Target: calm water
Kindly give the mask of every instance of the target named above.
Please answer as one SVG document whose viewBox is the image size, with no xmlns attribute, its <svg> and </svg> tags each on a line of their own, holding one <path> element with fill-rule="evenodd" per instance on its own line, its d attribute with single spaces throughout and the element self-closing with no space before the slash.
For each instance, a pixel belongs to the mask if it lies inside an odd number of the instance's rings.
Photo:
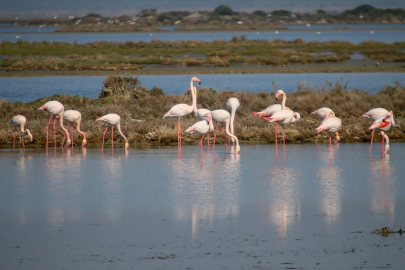
<svg viewBox="0 0 405 270">
<path fill-rule="evenodd" d="M 249 31 L 244 31 L 236 32 L 232 31 L 222 32 L 218 31 L 214 32 L 178 32 L 172 31 L 164 33 L 160 32 L 136 33 L 34 33 L 2 33 L 0 28 L 0 40 L 9 40 L 13 42 L 18 40 L 42 42 L 44 40 L 51 42 L 55 41 L 62 42 L 85 44 L 85 43 L 101 41 L 118 42 L 124 42 L 129 41 L 138 42 L 140 41 L 149 42 L 156 39 L 167 41 L 192 40 L 200 40 L 208 42 L 216 40 L 221 40 L 230 41 L 234 35 L 240 36 L 245 35 L 247 39 L 256 40 L 272 40 L 276 38 L 284 40 L 292 40 L 300 38 L 307 42 L 314 41 L 330 41 L 334 40 L 347 41 L 356 44 L 369 40 L 378 41 L 389 43 L 404 41 L 404 29 L 400 28 L 397 30 L 379 30 L 376 28 L 372 33 L 368 30 L 344 31 L 328 31 L 322 32 L 322 29 L 314 29 L 314 31 L 297 32 L 289 31 L 259 31 L 255 32 Z"/>
<path fill-rule="evenodd" d="M 103 152 L 98 148 L 67 150 L 49 148 L 49 154 L 43 149 L 29 149 L 25 152 L 6 149 L 0 151 L 1 180 L 0 197 L 0 246 L 1 256 L 0 269 L 131 269 L 237 269 L 265 268 L 270 269 L 300 268 L 331 269 L 380 268 L 403 269 L 405 241 L 398 234 L 385 238 L 371 233 L 385 225 L 398 230 L 405 222 L 405 143 L 391 143 L 391 153 L 383 158 L 376 144 L 373 154 L 368 155 L 368 144 L 349 144 L 335 145 L 331 148 L 326 144 L 287 145 L 285 151 L 279 146 L 277 160 L 275 145 L 242 145 L 241 155 L 226 154 L 224 145 L 217 145 L 215 156 L 206 150 L 202 154 L 197 146 L 183 146 L 181 156 L 175 147 L 163 147 L 147 149 L 107 149 Z"/>
<path fill-rule="evenodd" d="M 405 73 L 314 73 L 312 74 L 220 74 L 216 75 L 204 74 L 195 74 L 202 82 L 201 87 L 209 87 L 218 91 L 228 90 L 235 91 L 245 91 L 258 92 L 282 89 L 286 92 L 292 92 L 297 91 L 299 82 L 307 86 L 312 86 L 316 89 L 326 85 L 326 80 L 334 84 L 342 79 L 344 83 L 348 82 L 348 89 L 359 89 L 374 94 L 382 90 L 383 86 L 388 85 L 394 85 L 396 80 L 405 81 Z M 29 102 L 45 96 L 50 96 L 54 94 L 64 94 L 84 96 L 91 98 L 98 98 L 102 88 L 105 76 L 52 76 L 48 77 L 0 77 L 0 98 L 12 102 Z M 148 75 L 146 76 L 139 76 L 142 85 L 146 85 L 149 90 L 155 86 L 162 88 L 166 94 L 178 94 L 186 92 L 189 87 L 189 82 L 192 75 Z M 278 89 L 272 89 L 272 81 L 274 81 Z"/>
<path fill-rule="evenodd" d="M 283 25 L 283 26 L 288 28 L 289 29 L 295 29 L 299 30 L 306 29 L 318 29 L 322 30 L 323 29 L 337 29 L 341 28 L 356 29 L 380 29 L 397 28 L 401 29 L 405 28 L 405 24 L 313 24 L 309 27 L 306 26 L 306 24 L 301 24 L 299 25 Z"/>
</svg>

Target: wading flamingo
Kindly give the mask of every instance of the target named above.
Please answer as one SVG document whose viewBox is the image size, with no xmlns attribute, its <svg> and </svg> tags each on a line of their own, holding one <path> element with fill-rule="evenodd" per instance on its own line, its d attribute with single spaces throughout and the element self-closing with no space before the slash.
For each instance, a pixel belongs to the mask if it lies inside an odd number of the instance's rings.
<svg viewBox="0 0 405 270">
<path fill-rule="evenodd" d="M 258 112 L 253 112 L 252 115 L 257 115 L 260 117 L 258 118 L 270 117 L 275 113 L 281 110 L 283 110 L 283 103 L 284 105 L 284 109 L 289 110 L 291 110 L 287 107 L 285 107 L 286 99 L 286 95 L 283 90 L 278 90 L 275 96 L 275 97 L 277 101 L 280 94 L 284 95 L 283 96 L 283 99 L 282 104 L 273 104 L 268 107 L 262 111 Z"/>
<path fill-rule="evenodd" d="M 330 116 L 335 117 L 335 113 L 331 109 L 326 107 L 323 107 L 313 112 L 311 112 L 311 114 L 316 115 L 320 118 L 322 119 L 320 123 L 320 125 L 322 124 L 322 120 Z M 319 133 L 317 133 L 316 142 L 317 144 Z"/>
<path fill-rule="evenodd" d="M 216 128 L 218 127 L 218 123 L 222 123 L 222 134 L 224 139 L 225 145 L 226 145 L 226 142 L 225 137 L 223 131 L 223 127 L 225 124 L 225 131 L 229 137 L 231 137 L 236 143 L 236 153 L 240 152 L 240 148 L 238 140 L 236 136 L 230 133 L 229 129 L 230 125 L 230 122 L 231 118 L 229 112 L 219 109 L 221 110 L 215 110 L 211 112 L 212 118 L 215 121 L 221 121 L 217 123 Z M 214 144 L 213 148 L 212 153 L 214 152 L 216 133 L 217 129 L 215 130 L 214 140 Z M 227 154 L 228 152 L 228 147 L 226 146 Z"/>
<path fill-rule="evenodd" d="M 375 121 L 385 118 L 389 113 L 389 111 L 385 109 L 381 108 L 375 108 L 363 114 L 360 118 L 369 118 Z M 371 152 L 372 144 L 374 136 L 374 130 L 375 132 L 374 128 L 372 131 L 370 144 L 369 153 Z M 392 125 L 395 126 L 395 122 L 393 118 L 392 121 Z"/>
<path fill-rule="evenodd" d="M 375 129 L 380 129 L 381 140 L 382 146 L 382 153 L 387 153 L 389 150 L 389 139 L 385 132 L 389 131 L 394 123 L 393 114 L 391 110 L 385 117 L 379 120 L 376 120 L 369 128 L 369 130 L 373 130 L 373 133 Z M 385 152 L 384 150 L 384 137 L 386 141 Z"/>
<path fill-rule="evenodd" d="M 178 142 L 178 146 L 181 150 L 181 126 L 180 121 L 181 117 L 182 117 L 193 112 L 193 111 L 196 106 L 196 100 L 194 97 L 195 92 L 191 90 L 193 104 L 192 105 L 184 104 L 178 104 L 172 107 L 163 117 L 163 118 L 170 117 L 178 117 L 178 127 L 177 132 Z M 193 89 L 193 82 L 195 81 L 199 82 L 200 85 L 202 83 L 201 82 L 197 77 L 193 77 L 191 80 L 191 84 L 190 88 Z"/>
<path fill-rule="evenodd" d="M 112 134 L 111 133 L 112 139 L 112 148 L 113 146 L 113 142 L 114 142 L 113 138 L 113 134 L 114 132 L 113 127 L 116 126 L 120 135 L 122 136 L 125 142 L 125 150 L 127 150 L 129 146 L 128 141 L 124 134 L 122 133 L 120 124 L 121 120 L 121 118 L 118 114 L 112 113 L 110 114 L 108 114 L 97 119 L 94 121 L 100 121 L 105 123 L 109 125 L 105 130 L 103 133 L 103 141 L 102 150 L 104 146 L 105 135 L 107 130 L 109 126 L 111 126 Z"/>
<path fill-rule="evenodd" d="M 213 125 L 212 121 L 212 117 L 210 113 L 207 113 L 206 118 L 207 116 L 208 120 L 202 120 L 194 124 L 183 132 L 187 134 L 189 133 L 191 134 L 195 133 L 201 135 L 202 135 L 198 145 L 202 150 L 203 146 L 202 143 L 204 136 L 210 132 L 212 132 L 214 128 Z"/>
<path fill-rule="evenodd" d="M 232 97 L 227 100 L 227 104 L 226 105 L 227 109 L 230 113 L 230 118 L 231 116 L 230 123 L 230 133 L 234 135 L 235 135 L 235 126 L 236 116 L 236 112 L 239 108 L 240 107 L 240 103 L 238 99 L 234 97 Z M 234 144 L 234 140 L 232 137 L 231 139 Z"/>
<path fill-rule="evenodd" d="M 195 99 L 195 102 L 192 103 L 195 103 L 194 112 L 195 116 L 199 119 L 208 121 L 208 117 L 206 116 L 204 116 L 212 111 L 203 108 L 197 109 L 197 96 L 198 96 L 197 92 L 197 88 L 195 87 L 192 88 L 194 90 L 194 94 L 193 98 Z M 207 133 L 207 142 L 209 148 L 209 133 Z M 191 87 L 190 89 L 189 87 L 189 92 L 191 91 Z"/>
<path fill-rule="evenodd" d="M 21 141 L 23 145 L 23 149 L 25 150 L 25 146 L 23 138 L 23 134 L 27 134 L 30 139 L 31 143 L 33 141 L 33 137 L 29 130 L 27 129 L 24 130 L 24 126 L 26 123 L 26 117 L 22 115 L 17 115 L 13 117 L 12 118 L 9 122 L 15 126 L 13 144 L 13 148 L 14 150 L 16 135 L 17 127 L 21 128 L 20 129 L 21 135 Z"/>
<path fill-rule="evenodd" d="M 82 116 L 80 112 L 76 110 L 68 110 L 64 112 L 64 119 L 67 123 L 68 121 L 67 128 L 68 130 L 69 128 L 69 124 L 72 124 L 71 130 L 72 142 L 72 148 L 73 146 L 73 124 L 76 123 L 76 128 L 79 133 L 83 135 L 82 146 L 83 147 L 87 144 L 86 135 L 83 131 L 80 130 L 81 120 L 82 120 Z M 64 142 L 65 139 L 65 135 L 63 141 Z M 62 142 L 62 145 L 63 147 L 63 143 Z"/>
<path fill-rule="evenodd" d="M 46 147 L 48 147 L 48 133 L 49 125 L 53 117 L 54 121 L 53 122 L 54 140 L 54 144 L 56 148 L 56 132 L 55 121 L 57 116 L 59 116 L 59 118 L 60 126 L 65 133 L 67 140 L 66 146 L 69 146 L 71 142 L 68 131 L 63 125 L 64 107 L 60 102 L 56 101 L 49 101 L 39 108 L 38 110 L 48 111 L 51 115 L 51 116 L 48 122 L 46 129 L 47 134 Z"/>
<path fill-rule="evenodd" d="M 338 132 L 341 128 L 342 124 L 341 119 L 340 119 L 336 117 L 330 117 L 326 116 L 326 117 L 322 122 L 319 127 L 315 129 L 318 133 L 322 131 L 325 131 L 329 132 L 329 141 L 330 145 L 332 145 L 331 141 L 332 133 L 336 133 L 336 139 L 335 143 L 337 143 L 341 140 L 340 139 Z"/>
<path fill-rule="evenodd" d="M 265 117 L 264 119 L 270 122 L 274 122 L 276 123 L 275 136 L 275 140 L 277 144 L 277 123 L 279 123 L 283 125 L 283 133 L 282 131 L 283 139 L 283 144 L 285 144 L 285 137 L 284 133 L 285 125 L 288 124 L 298 122 L 300 119 L 300 115 L 298 112 L 294 112 L 291 110 L 282 110 L 277 112 L 270 117 Z"/>
</svg>

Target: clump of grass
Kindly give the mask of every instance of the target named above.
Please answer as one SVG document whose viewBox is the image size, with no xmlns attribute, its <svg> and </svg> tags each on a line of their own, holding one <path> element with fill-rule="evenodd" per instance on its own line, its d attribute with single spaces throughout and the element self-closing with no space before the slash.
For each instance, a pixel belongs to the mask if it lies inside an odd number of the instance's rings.
<svg viewBox="0 0 405 270">
<path fill-rule="evenodd" d="M 388 227 L 383 227 L 373 232 L 376 233 L 374 234 L 380 235 L 384 237 L 387 237 L 391 235 L 391 234 L 398 233 L 400 235 L 402 235 L 403 232 L 401 228 L 397 231 L 395 231 L 392 229 Z"/>
</svg>

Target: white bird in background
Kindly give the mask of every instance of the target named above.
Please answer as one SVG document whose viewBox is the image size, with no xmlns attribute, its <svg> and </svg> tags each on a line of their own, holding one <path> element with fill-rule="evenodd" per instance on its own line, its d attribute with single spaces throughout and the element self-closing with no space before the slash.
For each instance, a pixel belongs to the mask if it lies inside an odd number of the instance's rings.
<svg viewBox="0 0 405 270">
<path fill-rule="evenodd" d="M 330 108 L 326 107 L 323 107 L 313 112 L 311 112 L 311 114 L 316 115 L 320 118 L 322 119 L 320 123 L 321 126 L 323 119 L 330 116 L 335 117 L 335 113 Z M 318 131 L 316 139 L 316 143 L 317 143 L 319 134 L 319 132 Z"/>
<path fill-rule="evenodd" d="M 331 146 L 331 139 L 332 133 L 336 133 L 336 139 L 335 143 L 337 143 L 341 140 L 340 139 L 338 132 L 341 128 L 342 124 L 341 119 L 340 119 L 336 117 L 328 117 L 327 115 L 325 119 L 324 119 L 319 127 L 315 129 L 318 133 L 322 131 L 326 131 L 330 133 L 329 136 L 329 142 Z"/>
<path fill-rule="evenodd" d="M 230 121 L 231 119 L 229 112 L 225 110 L 219 109 L 220 110 L 215 110 L 211 112 L 212 118 L 217 123 L 214 135 L 214 144 L 212 152 L 213 153 L 215 148 L 215 144 L 216 134 L 219 123 L 222 123 L 222 133 L 224 141 L 226 146 L 227 152 L 228 154 L 228 149 L 224 133 L 224 124 L 225 126 L 225 131 L 229 137 L 233 138 L 234 141 L 236 141 L 236 153 L 240 152 L 240 148 L 239 143 L 237 137 L 229 132 Z"/>
<path fill-rule="evenodd" d="M 196 100 L 194 97 L 195 92 L 191 90 L 192 98 L 192 105 L 184 104 L 178 104 L 172 107 L 163 117 L 163 118 L 170 117 L 178 117 L 178 127 L 177 132 L 178 142 L 178 146 L 181 150 L 181 129 L 180 118 L 194 111 L 194 109 L 196 106 Z M 195 81 L 199 82 L 200 85 L 202 83 L 201 82 L 197 77 L 193 77 L 191 80 L 191 84 L 190 88 L 193 89 L 193 82 Z"/>
<path fill-rule="evenodd" d="M 202 120 L 194 124 L 183 132 L 187 134 L 189 133 L 191 134 L 195 133 L 201 135 L 202 135 L 198 145 L 199 146 L 200 146 L 202 150 L 203 147 L 202 142 L 205 135 L 214 130 L 211 113 L 207 113 L 206 117 L 209 119 L 205 120 Z"/>
<path fill-rule="evenodd" d="M 69 146 L 71 142 L 70 139 L 68 130 L 63 126 L 64 107 L 60 102 L 56 101 L 49 101 L 39 108 L 38 110 L 48 111 L 51 115 L 51 116 L 48 122 L 46 129 L 47 134 L 46 147 L 48 147 L 48 133 L 49 125 L 53 117 L 54 121 L 53 122 L 54 140 L 54 144 L 56 148 L 56 132 L 55 121 L 57 116 L 59 116 L 60 126 L 65 133 L 67 137 L 67 141 L 66 146 Z"/>
<path fill-rule="evenodd" d="M 80 112 L 76 110 L 68 110 L 64 112 L 64 120 L 68 122 L 67 127 L 67 129 L 69 129 L 69 125 L 72 124 L 71 130 L 72 142 L 72 147 L 73 145 L 73 137 L 74 139 L 73 132 L 73 124 L 76 123 L 76 128 L 79 133 L 83 135 L 82 146 L 83 147 L 87 144 L 86 135 L 83 131 L 80 130 L 81 120 L 82 120 L 82 116 Z M 64 141 L 65 137 L 64 137 L 63 141 Z M 62 144 L 63 147 L 63 142 Z"/>
<path fill-rule="evenodd" d="M 381 140 L 382 146 L 382 153 L 387 153 L 389 150 L 389 139 L 385 132 L 389 131 L 394 123 L 393 114 L 392 110 L 383 118 L 375 121 L 369 128 L 369 130 L 373 130 L 373 133 L 375 129 L 380 129 Z M 384 150 L 384 137 L 386 141 L 385 152 Z"/>
<path fill-rule="evenodd" d="M 374 108 L 363 114 L 360 118 L 369 118 L 375 121 L 383 119 L 389 114 L 389 111 L 383 108 Z M 371 152 L 372 144 L 374 136 L 374 129 L 372 129 L 371 140 L 370 144 L 369 153 Z M 393 118 L 392 119 L 392 125 L 395 126 L 395 122 Z"/>
<path fill-rule="evenodd" d="M 112 113 L 110 114 L 108 114 L 97 119 L 94 121 L 100 121 L 105 123 L 109 125 L 105 130 L 103 134 L 103 141 L 102 150 L 104 146 L 104 141 L 106 132 L 109 126 L 111 126 L 112 134 L 111 133 L 112 139 L 112 148 L 113 146 L 113 141 L 114 143 L 113 134 L 114 132 L 113 127 L 116 126 L 120 135 L 122 136 L 125 142 L 125 150 L 127 150 L 129 146 L 128 140 L 127 139 L 123 133 L 122 133 L 120 124 L 121 120 L 121 118 L 118 114 Z"/>
<path fill-rule="evenodd" d="M 30 139 L 31 143 L 33 141 L 33 137 L 29 130 L 27 129 L 24 130 L 24 126 L 26 123 L 26 117 L 22 115 L 17 115 L 13 117 L 12 118 L 9 122 L 15 126 L 13 144 L 13 148 L 14 150 L 16 135 L 17 127 L 19 127 L 21 132 L 21 141 L 23 145 L 24 150 L 25 150 L 25 146 L 23 138 L 23 134 L 27 134 Z"/>
<path fill-rule="evenodd" d="M 235 128 L 236 116 L 236 112 L 239 108 L 240 107 L 240 103 L 238 99 L 234 97 L 232 97 L 227 100 L 227 104 L 226 105 L 227 109 L 230 113 L 230 133 L 234 135 L 235 135 Z M 234 140 L 232 137 L 232 141 L 234 144 Z"/>
</svg>

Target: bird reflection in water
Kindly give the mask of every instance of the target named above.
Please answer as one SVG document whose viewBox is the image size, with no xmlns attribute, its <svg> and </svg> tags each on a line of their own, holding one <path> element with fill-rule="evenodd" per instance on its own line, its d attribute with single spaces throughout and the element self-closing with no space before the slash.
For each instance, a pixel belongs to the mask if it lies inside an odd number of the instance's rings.
<svg viewBox="0 0 405 270">
<path fill-rule="evenodd" d="M 284 239 L 287 237 L 288 225 L 296 221 L 300 217 L 301 211 L 301 207 L 299 197 L 300 192 L 299 187 L 299 181 L 298 181 L 300 173 L 296 168 L 286 166 L 285 157 L 281 168 L 278 163 L 277 157 L 275 164 L 270 174 L 269 198 L 269 208 L 264 210 L 269 212 L 265 213 L 270 217 L 272 223 L 276 226 L 279 239 Z M 276 152 L 278 146 L 276 144 Z"/>
<path fill-rule="evenodd" d="M 370 165 L 373 178 L 373 184 L 374 186 L 371 191 L 371 209 L 379 214 L 383 214 L 388 216 L 388 220 L 392 222 L 394 217 L 395 203 L 395 179 L 392 175 L 394 170 L 390 164 L 390 157 L 388 153 L 384 154 L 383 152 L 380 159 L 374 159 L 372 155 L 370 155 Z"/>
<path fill-rule="evenodd" d="M 318 147 L 322 149 L 319 152 L 321 156 L 320 161 L 321 159 L 322 163 L 318 171 L 317 176 L 320 182 L 319 185 L 320 185 L 319 190 L 321 196 L 321 200 L 319 206 L 319 211 L 325 215 L 327 225 L 332 225 L 340 217 L 342 208 L 342 200 L 343 182 L 341 176 L 341 169 L 334 164 L 335 155 L 339 150 L 339 143 L 331 146 L 327 146 L 328 150 L 325 150 L 325 145 L 320 146 Z"/>
<path fill-rule="evenodd" d="M 171 171 L 167 178 L 173 181 L 169 186 L 173 190 L 168 193 L 173 195 L 173 200 L 176 208 L 177 218 L 181 220 L 190 220 L 193 239 L 199 238 L 201 229 L 205 227 L 212 229 L 215 217 L 225 218 L 239 213 L 239 197 L 240 189 L 238 180 L 240 172 L 240 155 L 219 155 L 215 160 L 209 150 L 203 153 L 205 160 L 205 166 L 201 167 L 199 154 L 195 153 L 180 160 L 174 158 L 171 162 Z"/>
</svg>

